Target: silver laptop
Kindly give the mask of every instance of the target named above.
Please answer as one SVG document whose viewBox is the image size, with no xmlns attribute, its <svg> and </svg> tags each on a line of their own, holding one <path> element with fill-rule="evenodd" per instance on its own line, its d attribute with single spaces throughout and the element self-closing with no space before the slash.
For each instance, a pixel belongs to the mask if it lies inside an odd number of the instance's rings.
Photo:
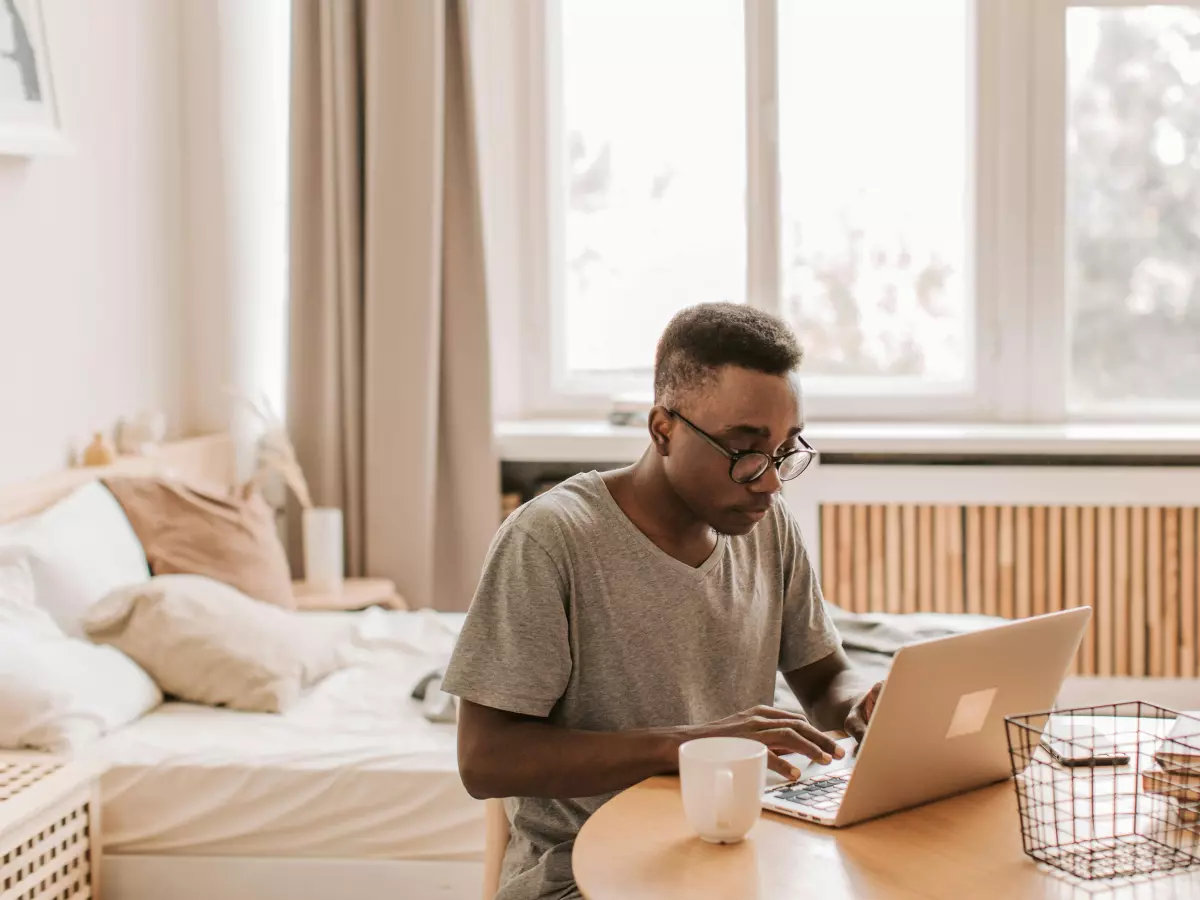
<svg viewBox="0 0 1200 900">
<path fill-rule="evenodd" d="M 1006 779 L 1011 773 L 1004 717 L 1051 709 L 1091 619 L 1091 607 L 1081 607 L 1012 622 L 979 631 L 907 645 L 897 652 L 861 746 L 849 738 L 839 742 L 847 756 L 826 766 L 792 755 L 787 758 L 803 770 L 799 780 L 767 787 L 762 800 L 765 809 L 828 826 L 841 827 Z"/>
</svg>

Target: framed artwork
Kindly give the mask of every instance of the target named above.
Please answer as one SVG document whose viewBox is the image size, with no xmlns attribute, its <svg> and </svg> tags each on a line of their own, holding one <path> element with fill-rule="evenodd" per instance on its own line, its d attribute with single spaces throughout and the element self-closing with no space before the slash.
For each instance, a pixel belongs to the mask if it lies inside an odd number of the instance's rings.
<svg viewBox="0 0 1200 900">
<path fill-rule="evenodd" d="M 60 152 L 66 149 L 46 33 L 42 0 L 0 0 L 0 155 L 30 156 L 50 152 Z"/>
</svg>

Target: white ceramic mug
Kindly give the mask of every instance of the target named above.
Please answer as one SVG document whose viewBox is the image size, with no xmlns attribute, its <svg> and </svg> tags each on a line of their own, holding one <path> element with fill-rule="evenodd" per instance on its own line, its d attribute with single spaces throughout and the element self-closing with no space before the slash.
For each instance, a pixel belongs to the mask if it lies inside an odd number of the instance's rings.
<svg viewBox="0 0 1200 900">
<path fill-rule="evenodd" d="M 713 843 L 734 843 L 743 839 L 758 821 L 761 813 L 761 798 L 765 789 L 767 765 L 767 748 L 761 743 L 746 738 L 717 737 L 698 739 L 684 743 L 679 750 L 679 766 L 684 809 L 689 822 L 703 840 Z"/>
</svg>

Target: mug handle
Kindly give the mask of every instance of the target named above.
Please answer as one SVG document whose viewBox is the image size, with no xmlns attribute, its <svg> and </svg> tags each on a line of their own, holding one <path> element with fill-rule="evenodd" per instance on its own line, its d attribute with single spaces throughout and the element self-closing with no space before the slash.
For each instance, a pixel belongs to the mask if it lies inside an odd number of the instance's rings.
<svg viewBox="0 0 1200 900">
<path fill-rule="evenodd" d="M 733 771 L 727 767 L 715 771 L 715 796 L 716 830 L 729 829 L 733 810 Z"/>
</svg>

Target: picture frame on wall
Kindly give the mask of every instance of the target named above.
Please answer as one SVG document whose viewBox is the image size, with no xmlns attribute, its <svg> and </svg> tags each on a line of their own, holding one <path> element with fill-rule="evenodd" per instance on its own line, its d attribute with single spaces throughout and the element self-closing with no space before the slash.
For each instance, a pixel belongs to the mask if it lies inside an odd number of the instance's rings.
<svg viewBox="0 0 1200 900">
<path fill-rule="evenodd" d="M 29 156 L 64 152 L 68 147 L 63 132 L 58 96 L 51 61 L 42 0 L 0 0 L 0 156 Z"/>
</svg>

